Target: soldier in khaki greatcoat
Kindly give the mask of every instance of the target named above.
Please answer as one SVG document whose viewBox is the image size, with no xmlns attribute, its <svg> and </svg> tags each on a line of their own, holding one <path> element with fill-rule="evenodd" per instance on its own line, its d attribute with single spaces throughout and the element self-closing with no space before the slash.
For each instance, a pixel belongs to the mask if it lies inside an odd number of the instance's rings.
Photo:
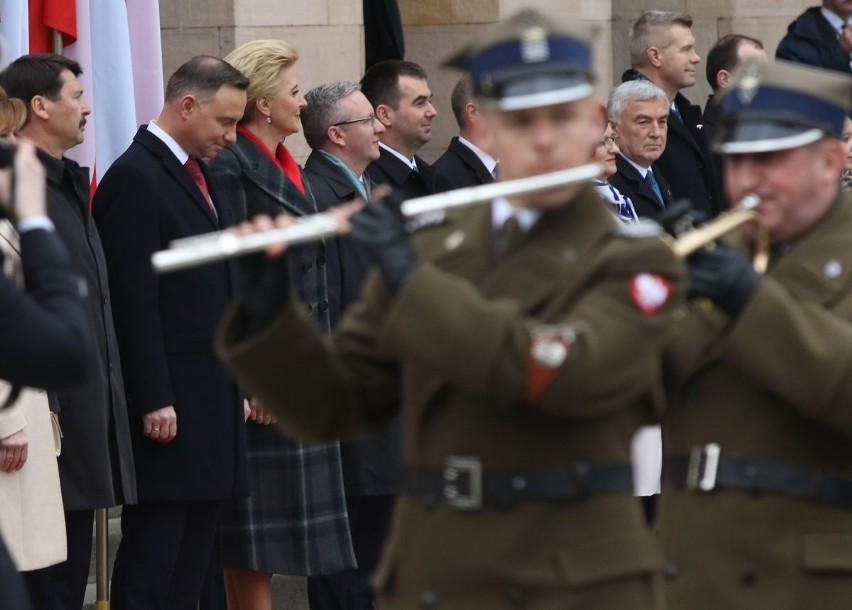
<svg viewBox="0 0 852 610">
<path fill-rule="evenodd" d="M 392 201 L 373 203 L 352 219 L 354 237 L 363 242 L 377 268 L 330 342 L 324 342 L 297 304 L 283 301 L 275 258 L 256 265 L 257 279 L 222 324 L 218 351 L 251 394 L 276 413 L 287 432 L 316 440 L 351 436 L 380 428 L 395 417 L 403 396 L 405 489 L 398 500 L 390 539 L 373 580 L 380 609 L 450 608 L 454 610 L 553 609 L 640 610 L 664 608 L 661 551 L 632 494 L 629 442 L 637 427 L 653 421 L 661 410 L 660 353 L 683 293 L 682 266 L 658 236 L 631 234 L 617 223 L 590 185 L 572 185 L 450 212 L 419 227 L 410 238 Z M 591 32 L 527 11 L 489 29 L 449 61 L 470 71 L 481 111 L 495 139 L 503 181 L 584 165 L 603 127 L 602 108 L 590 98 Z M 494 230 L 515 224 L 517 240 Z"/>
<path fill-rule="evenodd" d="M 670 563 L 666 569 L 670 609 L 679 610 L 839 609 L 852 607 L 852 281 L 852 201 L 839 188 L 845 153 L 840 137 L 852 95 L 852 77 L 780 62 L 744 64 L 722 102 L 719 149 L 723 154 L 729 202 L 751 195 L 759 197 L 757 209 L 771 241 L 768 273 L 759 277 L 741 251 L 723 245 L 693 257 L 704 262 L 704 271 L 690 274 L 691 294 L 708 297 L 716 307 L 695 307 L 683 321 L 666 360 L 666 379 L 672 383 L 663 431 L 666 459 L 659 528 Z"/>
</svg>

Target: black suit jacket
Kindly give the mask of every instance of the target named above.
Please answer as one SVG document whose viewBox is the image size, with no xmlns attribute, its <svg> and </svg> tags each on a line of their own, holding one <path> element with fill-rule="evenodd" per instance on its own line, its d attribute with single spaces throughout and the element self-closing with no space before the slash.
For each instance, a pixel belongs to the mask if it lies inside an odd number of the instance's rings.
<svg viewBox="0 0 852 610">
<path fill-rule="evenodd" d="M 690 200 L 695 208 L 704 211 L 710 218 L 727 208 L 723 193 L 719 192 L 719 186 L 707 141 L 703 131 L 702 113 L 700 107 L 691 104 L 688 99 L 681 94 L 677 94 L 674 101 L 682 117 L 682 121 L 671 113 L 669 117 L 666 149 L 655 164 L 670 182 L 675 199 L 685 198 Z M 628 70 L 622 77 L 623 81 L 646 78 L 634 70 Z"/>
<path fill-rule="evenodd" d="M 842 47 L 838 40 L 837 33 L 823 15 L 820 6 L 815 6 L 807 9 L 791 23 L 786 34 L 779 43 L 775 53 L 776 58 L 833 70 L 848 73 L 852 72 L 849 55 Z"/>
<path fill-rule="evenodd" d="M 395 494 L 398 490 L 401 460 L 401 433 L 397 424 L 374 436 L 341 444 L 342 464 L 346 494 L 350 496 Z M 327 249 L 327 274 L 331 321 L 333 326 L 337 325 L 346 309 L 360 298 L 362 284 L 370 268 L 361 246 L 349 236 L 340 236 L 326 241 Z M 321 211 L 359 196 L 355 187 L 339 168 L 319 152 L 314 151 L 307 160 L 304 172 Z"/>
<path fill-rule="evenodd" d="M 656 219 L 665 209 L 660 203 L 650 184 L 644 179 L 640 173 L 624 156 L 619 154 L 616 158 L 617 172 L 608 178 L 608 182 L 614 186 L 625 196 L 632 200 L 637 215 L 641 218 L 649 218 Z M 651 168 L 662 192 L 667 207 L 674 201 L 671 186 L 657 164 L 653 164 Z"/>
<path fill-rule="evenodd" d="M 454 189 L 492 183 L 494 179 L 491 173 L 485 166 L 473 150 L 459 141 L 459 137 L 453 137 L 446 151 L 436 161 L 432 166 L 434 177 L 434 192 L 442 192 Z"/>
<path fill-rule="evenodd" d="M 394 155 L 380 146 L 380 158 L 369 165 L 366 172 L 373 183 L 377 185 L 388 184 L 396 191 L 400 192 L 404 200 L 432 194 L 434 186 L 434 175 L 431 166 L 419 157 L 415 156 L 418 171 L 416 172 Z"/>
<path fill-rule="evenodd" d="M 218 216 L 217 220 L 189 173 L 165 144 L 142 126 L 127 151 L 113 163 L 99 185 L 93 207 L 107 259 L 130 414 L 140 500 L 151 501 L 188 501 L 225 499 L 247 491 L 243 405 L 237 386 L 213 354 L 214 333 L 219 319 L 231 298 L 231 279 L 228 262 L 220 262 L 156 276 L 150 262 L 151 253 L 166 248 L 172 240 L 210 232 L 231 225 L 237 217 L 229 202 L 240 199 L 242 191 L 237 184 L 230 193 L 203 168 Z M 172 442 L 162 445 L 143 436 L 141 418 L 145 413 L 174 404 L 179 432 Z"/>
</svg>

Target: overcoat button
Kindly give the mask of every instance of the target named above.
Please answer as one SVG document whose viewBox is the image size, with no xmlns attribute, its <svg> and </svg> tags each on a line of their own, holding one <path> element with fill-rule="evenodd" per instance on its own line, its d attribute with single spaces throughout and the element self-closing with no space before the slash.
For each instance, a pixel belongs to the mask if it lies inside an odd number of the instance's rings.
<svg viewBox="0 0 852 610">
<path fill-rule="evenodd" d="M 419 598 L 419 605 L 423 608 L 436 608 L 439 603 L 439 598 L 436 592 L 429 590 L 425 590 L 420 593 Z"/>
<path fill-rule="evenodd" d="M 303 272 L 306 274 L 310 273 L 313 265 L 312 261 L 305 261 L 303 264 Z"/>
<path fill-rule="evenodd" d="M 757 584 L 758 577 L 757 573 L 753 570 L 745 570 L 740 576 L 740 582 L 743 586 L 747 587 L 751 587 Z"/>
<path fill-rule="evenodd" d="M 523 589 L 516 587 L 510 587 L 507 591 L 507 599 L 512 608 L 521 609 L 526 607 L 528 599 Z"/>
<path fill-rule="evenodd" d="M 662 570 L 663 576 L 668 580 L 672 580 L 676 579 L 679 575 L 679 569 L 676 564 L 671 563 L 667 563 L 663 565 Z"/>
<path fill-rule="evenodd" d="M 312 313 L 313 309 L 313 306 L 309 304 L 306 307 L 308 313 Z"/>
<path fill-rule="evenodd" d="M 318 309 L 321 313 L 325 313 L 328 311 L 329 307 L 328 302 L 324 300 L 318 304 Z"/>
<path fill-rule="evenodd" d="M 317 258 L 317 267 L 321 269 L 325 267 L 326 265 L 326 261 L 325 257 L 321 256 Z"/>
</svg>

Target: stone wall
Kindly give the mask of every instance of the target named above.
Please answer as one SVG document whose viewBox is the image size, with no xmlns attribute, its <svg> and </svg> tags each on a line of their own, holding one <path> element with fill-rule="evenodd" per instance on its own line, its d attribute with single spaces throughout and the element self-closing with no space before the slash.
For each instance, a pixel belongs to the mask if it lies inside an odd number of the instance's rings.
<svg viewBox="0 0 852 610">
<path fill-rule="evenodd" d="M 596 47 L 597 92 L 603 99 L 629 63 L 626 40 L 629 23 L 647 9 L 685 11 L 693 16 L 698 52 L 703 58 L 718 37 L 735 31 L 761 39 L 771 56 L 790 21 L 817 0 L 541 0 L 398 0 L 404 24 L 407 59 L 421 63 L 428 71 L 438 113 L 431 143 L 421 153 L 430 161 L 440 153 L 457 130 L 449 105 L 449 92 L 459 74 L 440 67 L 440 60 L 472 36 L 484 24 L 492 23 L 526 6 L 536 6 L 552 13 L 598 24 L 601 32 Z M 186 59 L 199 52 L 222 56 L 243 42 L 262 37 L 279 37 L 295 45 L 302 53 L 297 67 L 303 90 L 325 82 L 344 79 L 358 80 L 363 70 L 363 24 L 360 0 L 160 0 L 165 75 L 169 74 Z M 698 85 L 684 92 L 693 102 L 703 104 L 709 91 L 701 65 Z M 288 140 L 288 145 L 299 160 L 309 152 L 300 134 Z"/>
</svg>

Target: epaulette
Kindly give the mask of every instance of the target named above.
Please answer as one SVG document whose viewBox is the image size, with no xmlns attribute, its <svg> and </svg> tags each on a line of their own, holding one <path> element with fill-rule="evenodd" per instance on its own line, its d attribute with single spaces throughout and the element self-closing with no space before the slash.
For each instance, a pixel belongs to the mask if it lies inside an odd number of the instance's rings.
<svg viewBox="0 0 852 610">
<path fill-rule="evenodd" d="M 407 221 L 405 224 L 406 229 L 409 233 L 413 233 L 427 227 L 437 226 L 443 223 L 446 217 L 446 212 L 443 210 L 435 210 L 437 211 L 428 212 L 415 216 Z"/>
<path fill-rule="evenodd" d="M 663 229 L 661 225 L 655 221 L 645 218 L 640 218 L 637 222 L 627 223 L 621 223 L 617 230 L 617 235 L 629 238 L 641 238 L 662 235 Z"/>
</svg>

